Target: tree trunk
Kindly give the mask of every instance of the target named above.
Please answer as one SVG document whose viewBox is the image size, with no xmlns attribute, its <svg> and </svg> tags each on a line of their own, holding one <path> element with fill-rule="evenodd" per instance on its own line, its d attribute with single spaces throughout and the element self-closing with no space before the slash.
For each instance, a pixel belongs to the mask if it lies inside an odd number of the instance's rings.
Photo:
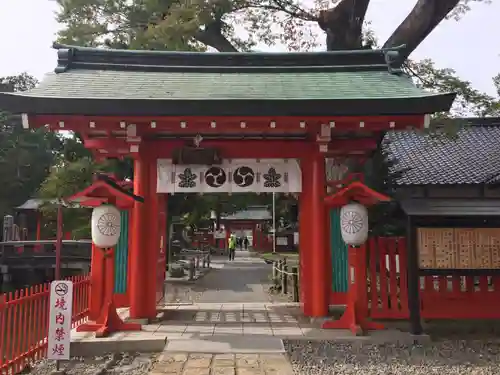
<svg viewBox="0 0 500 375">
<path fill-rule="evenodd" d="M 222 20 L 215 20 L 211 23 L 206 25 L 204 30 L 199 32 L 195 35 L 195 39 L 202 43 L 215 49 L 220 52 L 239 52 L 232 44 L 222 33 Z"/>
<path fill-rule="evenodd" d="M 326 41 L 328 51 L 337 50 L 346 50 L 359 49 L 363 48 L 362 39 L 362 29 L 367 10 L 370 0 L 342 0 L 339 4 L 333 8 L 320 12 L 318 23 L 321 28 L 325 31 L 327 40 Z"/>
<path fill-rule="evenodd" d="M 405 19 L 388 39 L 382 48 L 388 48 L 402 45 L 406 46 L 405 50 L 401 52 L 400 57 L 401 61 L 407 58 L 448 14 L 456 7 L 460 0 L 418 0 L 416 5 Z"/>
</svg>

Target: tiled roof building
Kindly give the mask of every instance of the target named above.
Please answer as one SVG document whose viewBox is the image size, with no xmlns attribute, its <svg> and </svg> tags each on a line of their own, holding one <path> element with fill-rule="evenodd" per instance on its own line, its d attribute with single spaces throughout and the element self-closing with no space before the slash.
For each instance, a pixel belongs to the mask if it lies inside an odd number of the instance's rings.
<svg viewBox="0 0 500 375">
<path fill-rule="evenodd" d="M 392 172 L 397 172 L 396 183 L 400 185 L 441 185 L 492 184 L 500 182 L 500 118 L 471 118 L 469 119 L 459 119 L 461 127 L 456 134 L 427 134 L 417 131 L 395 131 L 389 132 L 385 135 L 383 149 L 392 164 Z"/>
</svg>

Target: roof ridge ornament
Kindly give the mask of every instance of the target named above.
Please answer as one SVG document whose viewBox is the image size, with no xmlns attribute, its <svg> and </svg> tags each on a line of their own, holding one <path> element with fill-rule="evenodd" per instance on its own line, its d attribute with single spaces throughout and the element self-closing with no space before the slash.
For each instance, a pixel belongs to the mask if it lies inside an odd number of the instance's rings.
<svg viewBox="0 0 500 375">
<path fill-rule="evenodd" d="M 402 67 L 401 69 L 402 63 L 401 58 L 400 51 L 406 48 L 406 45 L 402 45 L 400 46 L 381 50 L 384 56 L 385 61 L 388 67 L 389 74 L 402 74 L 403 72 Z"/>
<path fill-rule="evenodd" d="M 57 66 L 54 70 L 55 73 L 64 73 L 69 69 L 75 53 L 75 49 L 73 47 L 65 46 L 55 42 L 53 44 L 53 48 L 58 50 L 57 53 L 58 58 L 57 62 Z"/>
</svg>

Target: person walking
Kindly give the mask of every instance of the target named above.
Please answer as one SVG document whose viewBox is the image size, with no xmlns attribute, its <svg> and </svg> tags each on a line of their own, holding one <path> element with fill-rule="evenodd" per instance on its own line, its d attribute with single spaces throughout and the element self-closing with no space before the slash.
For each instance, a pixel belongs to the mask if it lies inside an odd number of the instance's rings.
<svg viewBox="0 0 500 375">
<path fill-rule="evenodd" d="M 231 234 L 228 240 L 229 259 L 230 261 L 234 260 L 235 256 L 236 244 L 236 236 L 233 234 Z"/>
<path fill-rule="evenodd" d="M 248 250 L 249 242 L 249 240 L 247 236 L 245 236 L 243 240 L 244 248 L 246 250 Z"/>
</svg>

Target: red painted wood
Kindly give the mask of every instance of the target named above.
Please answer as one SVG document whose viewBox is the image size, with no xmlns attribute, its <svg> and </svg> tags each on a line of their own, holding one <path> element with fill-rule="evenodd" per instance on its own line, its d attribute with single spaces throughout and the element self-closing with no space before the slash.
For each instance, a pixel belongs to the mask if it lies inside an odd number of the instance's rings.
<svg viewBox="0 0 500 375">
<path fill-rule="evenodd" d="M 368 290 L 367 279 L 367 246 L 366 244 L 357 249 L 356 255 L 356 272 L 357 272 L 355 284 L 357 289 L 357 300 L 358 316 L 365 320 L 368 316 L 369 308 Z"/>
<path fill-rule="evenodd" d="M 397 241 L 397 252 L 398 256 L 400 273 L 399 284 L 399 295 L 400 309 L 401 316 L 405 317 L 409 317 L 408 294 L 408 287 L 407 264 L 407 256 L 406 239 L 401 237 Z"/>
<path fill-rule="evenodd" d="M 308 132 L 317 133 L 320 128 L 321 124 L 329 124 L 334 122 L 334 131 L 355 131 L 359 129 L 361 121 L 364 126 L 362 131 L 386 131 L 392 129 L 404 129 L 408 126 L 420 128 L 424 126 L 424 115 L 388 116 L 347 116 L 325 117 L 312 116 L 303 118 L 299 117 L 278 117 L 274 118 L 268 117 L 251 116 L 231 117 L 227 116 L 210 118 L 202 116 L 140 117 L 133 116 L 129 117 L 95 116 L 36 115 L 30 117 L 30 126 L 35 127 L 42 127 L 46 125 L 53 130 L 60 130 L 60 121 L 64 122 L 64 129 L 84 132 L 108 130 L 119 131 L 125 131 L 120 125 L 121 121 L 127 124 L 136 124 L 139 131 L 143 133 L 173 132 L 178 133 L 182 132 L 189 133 L 206 133 L 210 132 L 243 134 L 247 132 L 268 133 L 304 133 Z M 93 122 L 95 127 L 90 128 L 89 122 Z M 301 122 L 305 122 L 305 127 L 302 127 Z M 183 121 L 185 123 L 184 127 L 180 126 Z M 150 125 L 154 121 L 154 128 Z M 274 128 L 270 125 L 274 121 Z M 389 126 L 392 121 L 394 127 Z M 215 128 L 212 126 L 215 121 Z"/>
<path fill-rule="evenodd" d="M 326 321 L 322 324 L 322 328 L 327 329 L 348 329 L 352 332 L 357 335 L 365 331 L 383 329 L 384 327 L 382 324 L 368 320 L 368 311 L 363 300 L 363 294 L 359 295 L 362 289 L 366 290 L 366 244 L 357 248 L 349 247 L 348 252 L 348 258 L 349 276 L 347 304 L 346 308 L 341 318 L 337 320 L 330 320 Z"/>
<path fill-rule="evenodd" d="M 281 157 L 298 158 L 308 155 L 311 151 L 308 143 L 303 140 L 215 140 L 207 139 L 202 141 L 201 145 L 204 147 L 212 147 L 220 149 L 221 156 L 225 158 L 277 158 Z M 339 153 L 349 154 L 355 151 L 367 151 L 374 150 L 377 146 L 377 140 L 369 138 L 363 138 L 360 139 L 332 140 L 329 144 L 329 148 L 332 152 Z M 128 154 L 130 149 L 130 144 L 125 139 L 111 138 L 84 138 L 84 144 L 86 148 L 94 150 L 106 150 L 111 153 L 120 154 Z M 178 149 L 186 144 L 186 140 L 149 140 L 148 145 L 158 158 L 170 158 L 174 149 Z M 105 154 L 103 155 L 109 158 L 109 155 Z"/>
<path fill-rule="evenodd" d="M 379 267 L 380 273 L 379 272 L 380 287 L 380 291 L 381 307 L 382 311 L 390 311 L 389 307 L 388 294 L 389 285 L 388 281 L 387 272 L 387 264 L 386 262 L 387 248 L 386 246 L 387 242 L 385 238 L 379 238 L 378 237 L 376 247 L 377 245 Z"/>
<path fill-rule="evenodd" d="M 374 312 L 379 310 L 379 286 L 377 267 L 377 252 L 373 250 L 376 249 L 376 238 L 370 238 L 368 244 L 370 264 L 369 272 L 370 282 L 370 305 L 372 317 Z"/>
<path fill-rule="evenodd" d="M 148 282 L 145 276 L 149 273 L 147 255 L 144 251 L 147 247 L 147 237 L 143 234 L 148 232 L 149 211 L 146 202 L 142 203 L 137 201 L 134 203 L 131 237 L 131 245 L 129 253 L 130 261 L 130 290 L 129 294 L 130 302 L 130 317 L 134 319 L 149 318 L 150 313 L 148 307 L 147 295 L 145 292 L 148 287 Z M 144 197 L 148 195 L 148 177 L 149 173 L 146 159 L 141 159 L 134 162 L 134 194 Z"/>
<path fill-rule="evenodd" d="M 459 276 L 448 277 L 447 276 L 424 276 L 420 291 L 421 301 L 421 316 L 425 319 L 500 319 L 500 276 L 463 277 Z M 370 263 L 367 268 L 372 288 L 370 295 L 369 316 L 374 319 L 409 319 L 407 288 L 407 273 L 406 269 L 407 253 L 405 240 L 401 238 L 385 238 L 368 241 L 368 247 Z M 376 275 L 376 260 L 380 261 L 380 270 L 385 269 L 384 254 L 388 254 L 389 266 L 388 276 L 384 276 L 385 272 Z M 400 274 L 396 273 L 396 255 L 399 255 Z M 379 277 L 379 290 L 375 287 L 377 276 Z M 377 298 L 382 298 L 382 303 L 378 305 Z"/>
<path fill-rule="evenodd" d="M 310 257 L 311 245 L 310 241 L 311 229 L 311 221 L 310 217 L 311 213 L 311 209 L 310 196 L 312 188 L 311 179 L 311 169 L 309 166 L 309 160 L 305 159 L 301 159 L 302 173 L 302 192 L 299 197 L 299 272 L 300 276 L 299 281 L 300 300 L 302 305 L 303 311 L 306 316 L 311 316 L 312 313 L 310 296 L 311 280 L 310 282 L 311 274 Z M 259 231 L 259 238 L 261 238 L 263 232 Z M 262 246 L 262 238 L 260 241 L 260 246 Z"/>
<path fill-rule="evenodd" d="M 399 311 L 399 299 L 398 301 L 399 293 L 399 286 L 397 281 L 396 254 L 395 247 L 396 249 L 397 243 L 391 240 L 385 239 L 385 244 L 387 247 L 389 274 L 389 288 L 390 306 L 391 310 L 398 309 Z"/>
<path fill-rule="evenodd" d="M 158 304 L 164 298 L 165 292 L 166 263 L 166 243 L 167 217 L 165 199 L 166 201 L 166 194 L 158 194 L 159 214 L 159 220 L 158 247 L 157 271 L 156 288 L 156 303 Z"/>
<path fill-rule="evenodd" d="M 311 189 L 307 197 L 309 206 L 310 220 L 309 254 L 308 254 L 311 270 L 309 277 L 312 304 L 311 313 L 313 317 L 324 317 L 328 315 L 328 308 L 331 280 L 331 263 L 328 263 L 329 255 L 329 248 L 327 245 L 326 236 L 327 232 L 326 225 L 326 209 L 323 203 L 326 185 L 325 176 L 325 163 L 323 155 L 319 154 L 313 154 L 304 168 L 311 168 Z"/>
<path fill-rule="evenodd" d="M 17 374 L 24 370 L 27 365 L 32 364 L 46 356 L 47 350 L 48 323 L 50 284 L 46 283 L 11 293 L 0 295 L 0 347 L 2 351 L 0 358 L 0 374 Z M 74 327 L 86 320 L 88 315 L 88 306 L 90 286 L 90 281 L 87 275 L 68 278 L 74 283 L 73 295 L 72 326 Z"/>
<path fill-rule="evenodd" d="M 333 292 L 333 290 L 330 294 L 330 305 L 346 305 L 347 303 L 347 293 L 341 292 Z"/>
<path fill-rule="evenodd" d="M 406 251 L 404 239 L 396 238 L 383 238 L 371 239 L 369 243 L 370 263 L 369 271 L 372 288 L 372 292 L 370 296 L 370 317 L 376 319 L 403 319 L 409 317 L 407 293 L 407 279 L 405 263 L 401 262 L 406 262 L 405 251 Z M 397 272 L 398 257 L 399 263 L 400 273 Z"/>
</svg>

